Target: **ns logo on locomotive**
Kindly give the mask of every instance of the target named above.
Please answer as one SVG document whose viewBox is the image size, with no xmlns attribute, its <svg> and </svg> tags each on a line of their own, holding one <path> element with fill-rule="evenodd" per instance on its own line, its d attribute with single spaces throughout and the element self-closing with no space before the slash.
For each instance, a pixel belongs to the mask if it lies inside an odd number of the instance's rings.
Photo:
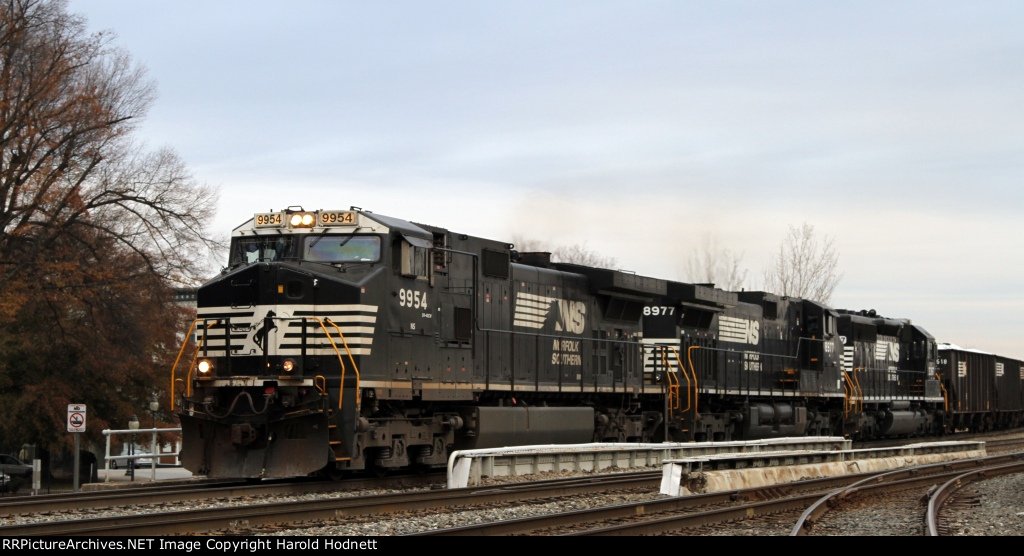
<svg viewBox="0 0 1024 556">
<path fill-rule="evenodd" d="M 233 231 L 227 268 L 197 291 L 197 314 L 172 372 L 172 401 L 183 428 L 182 462 L 188 470 L 212 477 L 284 477 L 352 470 L 444 466 L 452 450 L 513 445 L 605 441 L 718 440 L 821 434 L 877 437 L 1020 425 L 1024 372 L 1019 361 L 939 345 L 925 329 L 905 319 L 881 318 L 872 312 L 836 310 L 816 302 L 754 291 L 736 292 L 600 268 L 552 262 L 547 253 L 518 253 L 512 245 L 353 208 L 311 211 L 298 208 L 258 214 Z"/>
</svg>

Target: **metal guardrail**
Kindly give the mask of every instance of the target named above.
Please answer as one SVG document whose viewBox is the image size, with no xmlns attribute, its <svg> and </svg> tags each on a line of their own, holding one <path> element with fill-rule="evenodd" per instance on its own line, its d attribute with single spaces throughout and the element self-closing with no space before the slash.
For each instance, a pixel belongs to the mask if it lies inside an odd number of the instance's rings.
<svg viewBox="0 0 1024 556">
<path fill-rule="evenodd" d="M 174 457 L 176 465 L 180 465 L 179 456 L 181 451 L 157 453 L 157 434 L 165 433 L 181 432 L 181 427 L 173 428 L 127 429 L 106 429 L 101 432 L 106 438 L 104 462 L 106 471 L 107 471 L 105 481 L 110 482 L 110 463 L 123 460 L 128 461 L 128 465 L 136 469 L 142 469 L 134 465 L 135 460 L 143 458 L 150 458 L 151 481 L 156 481 L 157 460 L 164 457 Z M 131 439 L 131 445 L 135 445 L 134 439 L 135 435 L 151 434 L 150 453 L 143 453 L 111 456 L 111 438 L 120 435 L 129 435 Z"/>
<path fill-rule="evenodd" d="M 618 469 L 653 468 L 661 466 L 664 460 L 723 453 L 743 453 L 782 450 L 826 450 L 851 449 L 851 441 L 842 437 L 825 436 L 782 438 L 746 441 L 666 443 L 598 443 L 563 445 L 546 445 L 462 450 L 451 453 L 448 462 L 448 488 L 458 488 L 480 484 L 484 477 L 522 476 L 548 472 L 605 472 Z"/>
</svg>

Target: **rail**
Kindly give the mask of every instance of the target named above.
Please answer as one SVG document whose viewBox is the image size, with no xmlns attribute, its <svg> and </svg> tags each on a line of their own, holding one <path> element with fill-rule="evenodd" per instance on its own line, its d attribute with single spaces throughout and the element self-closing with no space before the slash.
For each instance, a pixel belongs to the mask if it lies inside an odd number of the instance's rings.
<svg viewBox="0 0 1024 556">
<path fill-rule="evenodd" d="M 360 388 L 360 376 L 359 369 L 340 327 L 329 318 L 322 319 L 337 331 L 347 355 L 352 365 L 356 378 L 355 392 L 356 408 L 358 414 L 360 407 L 360 398 L 359 394 Z M 339 387 L 339 396 L 338 409 L 341 410 L 343 406 L 343 395 L 345 368 L 341 355 L 329 332 L 321 322 L 321 326 L 335 351 L 338 356 L 341 367 L 341 383 Z"/>
<path fill-rule="evenodd" d="M 149 429 L 103 429 L 102 434 L 106 437 L 104 462 L 106 473 L 105 483 L 110 481 L 110 465 L 112 461 L 128 460 L 128 465 L 138 468 L 134 462 L 141 458 L 150 458 L 151 482 L 156 480 L 157 459 L 164 457 L 174 457 L 176 464 L 180 464 L 179 460 L 180 450 L 174 452 L 158 453 L 157 435 L 160 433 L 181 432 L 182 428 L 153 428 Z M 111 454 L 111 437 L 121 435 L 130 435 L 131 445 L 135 445 L 134 436 L 149 433 L 151 436 L 150 454 L 141 453 L 113 456 Z"/>
<path fill-rule="evenodd" d="M 667 399 L 666 406 L 668 410 L 666 417 L 671 417 L 674 409 L 679 409 L 684 412 L 689 410 L 689 403 L 685 410 L 681 410 L 679 396 L 680 382 L 675 370 L 670 367 L 667 355 L 667 349 L 661 349 L 661 355 L 662 363 L 666 370 L 665 371 L 667 394 Z M 689 386 L 689 378 L 687 377 L 688 388 Z M 688 400 L 689 402 L 689 392 L 687 392 Z M 659 347 L 664 348 L 667 346 L 660 346 Z"/>
<path fill-rule="evenodd" d="M 170 408 L 172 411 L 175 407 L 175 397 L 176 371 L 187 346 L 195 326 L 199 319 L 193 319 L 185 336 L 176 358 L 171 369 L 171 376 L 169 393 L 170 393 Z M 198 352 L 198 343 L 196 349 L 193 354 L 192 360 L 190 364 L 189 379 L 191 375 L 191 369 L 194 365 L 195 359 Z M 205 330 L 204 332 L 204 342 L 205 340 Z M 190 379 L 186 382 L 191 383 Z"/>
<path fill-rule="evenodd" d="M 988 466 L 961 474 L 951 479 L 932 492 L 927 504 L 926 523 L 928 536 L 940 536 L 945 532 L 939 522 L 940 512 L 945 502 L 961 488 L 972 482 L 984 480 L 1001 475 L 1024 472 L 1024 462 L 1018 461 L 1012 463 Z"/>
<path fill-rule="evenodd" d="M 936 371 L 935 376 L 942 393 L 944 405 L 944 410 L 947 415 L 949 414 L 949 407 L 948 392 L 945 386 L 941 373 L 937 372 Z"/>
<path fill-rule="evenodd" d="M 701 346 L 690 346 L 687 351 L 687 356 L 694 383 L 693 413 L 697 416 L 699 407 L 698 402 L 697 390 L 699 386 L 697 374 L 694 366 L 692 353 L 696 350 L 701 349 Z"/>
</svg>

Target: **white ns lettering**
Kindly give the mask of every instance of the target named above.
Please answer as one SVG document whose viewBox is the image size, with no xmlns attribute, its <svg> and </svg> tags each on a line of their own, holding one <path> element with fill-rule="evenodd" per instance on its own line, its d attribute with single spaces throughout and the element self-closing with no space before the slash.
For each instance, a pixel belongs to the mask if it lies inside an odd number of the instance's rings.
<svg viewBox="0 0 1024 556">
<path fill-rule="evenodd" d="M 564 331 L 577 334 L 581 334 L 584 332 L 586 323 L 586 306 L 584 302 L 563 300 L 558 300 L 559 312 L 559 317 L 555 324 L 555 331 Z"/>
</svg>

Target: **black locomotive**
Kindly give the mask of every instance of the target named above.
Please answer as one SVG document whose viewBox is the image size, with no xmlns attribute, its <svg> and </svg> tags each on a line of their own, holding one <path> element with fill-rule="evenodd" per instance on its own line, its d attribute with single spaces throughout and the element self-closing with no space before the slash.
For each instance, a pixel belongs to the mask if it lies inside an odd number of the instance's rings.
<svg viewBox="0 0 1024 556">
<path fill-rule="evenodd" d="M 870 437 L 939 433 L 954 429 L 1021 425 L 1021 363 L 980 353 L 967 357 L 992 357 L 991 373 L 1012 386 L 982 389 L 952 371 L 962 360 L 946 349 L 941 357 L 934 337 L 908 320 L 833 309 L 816 302 L 760 292 L 733 292 L 606 269 L 552 262 L 547 253 L 517 253 L 512 245 L 353 209 L 308 211 L 297 208 L 259 214 L 233 231 L 228 268 L 198 289 L 196 321 L 172 373 L 174 403 L 183 428 L 182 460 L 186 469 L 212 477 L 281 477 L 350 470 L 444 466 L 452 450 L 476 447 L 602 441 L 723 440 L 818 434 Z M 970 374 L 989 372 L 979 363 L 969 362 Z"/>
</svg>

